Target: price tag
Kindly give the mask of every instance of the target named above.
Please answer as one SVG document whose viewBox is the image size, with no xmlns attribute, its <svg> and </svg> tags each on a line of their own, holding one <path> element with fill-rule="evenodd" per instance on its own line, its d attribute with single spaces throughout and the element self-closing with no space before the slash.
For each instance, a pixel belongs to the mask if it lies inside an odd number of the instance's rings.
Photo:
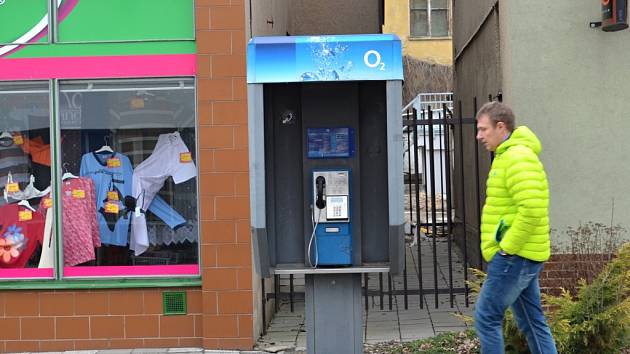
<svg viewBox="0 0 630 354">
<path fill-rule="evenodd" d="M 7 183 L 6 188 L 7 192 L 19 192 L 19 186 L 17 182 Z"/>
<path fill-rule="evenodd" d="M 27 221 L 32 220 L 32 211 L 28 210 L 18 211 L 18 217 L 19 221 Z"/>
<path fill-rule="evenodd" d="M 130 107 L 133 109 L 140 109 L 144 108 L 145 104 L 144 99 L 140 98 L 132 98 L 130 102 Z"/>
<path fill-rule="evenodd" d="M 106 202 L 104 206 L 105 213 L 116 214 L 120 213 L 119 212 L 119 208 L 118 204 L 110 202 Z"/>
<path fill-rule="evenodd" d="M 107 196 L 108 200 L 111 201 L 118 201 L 119 199 L 118 192 L 114 191 L 108 191 Z"/>
<path fill-rule="evenodd" d="M 188 163 L 192 162 L 192 157 L 190 152 L 185 152 L 187 153 L 180 153 L 180 162 L 183 163 Z"/>
<path fill-rule="evenodd" d="M 84 199 L 85 197 L 85 191 L 80 189 L 74 189 L 76 190 L 72 190 L 72 197 L 76 199 Z"/>
<path fill-rule="evenodd" d="M 43 207 L 46 208 L 51 208 L 53 205 L 52 198 L 43 198 L 42 203 Z"/>
<path fill-rule="evenodd" d="M 119 167 L 121 166 L 121 162 L 119 158 L 111 158 L 107 160 L 107 167 L 110 168 L 114 168 Z"/>
<path fill-rule="evenodd" d="M 20 145 L 24 144 L 24 140 L 22 135 L 21 134 L 17 134 L 13 136 L 13 143 L 16 145 Z"/>
</svg>

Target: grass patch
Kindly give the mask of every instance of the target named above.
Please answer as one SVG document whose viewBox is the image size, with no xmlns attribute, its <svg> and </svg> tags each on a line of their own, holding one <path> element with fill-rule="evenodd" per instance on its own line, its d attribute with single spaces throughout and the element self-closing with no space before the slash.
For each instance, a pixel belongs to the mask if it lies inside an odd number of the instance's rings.
<svg viewBox="0 0 630 354">
<path fill-rule="evenodd" d="M 462 332 L 455 332 L 443 333 L 431 338 L 404 343 L 392 349 L 389 353 L 400 353 L 409 354 L 413 353 L 432 354 L 469 354 L 480 353 L 479 348 L 479 341 L 474 331 L 472 329 Z"/>
</svg>

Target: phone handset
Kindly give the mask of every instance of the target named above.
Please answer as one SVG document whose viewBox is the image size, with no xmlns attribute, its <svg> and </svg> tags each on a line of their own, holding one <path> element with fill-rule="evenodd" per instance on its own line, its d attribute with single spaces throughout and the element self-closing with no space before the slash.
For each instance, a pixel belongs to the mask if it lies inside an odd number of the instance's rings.
<svg viewBox="0 0 630 354">
<path fill-rule="evenodd" d="M 324 209 L 326 206 L 325 193 L 326 195 L 326 182 L 324 177 L 319 175 L 316 179 L 316 207 L 319 209 Z"/>
<path fill-rule="evenodd" d="M 316 198 L 315 205 L 319 211 L 317 216 L 315 219 L 315 211 L 311 205 L 313 229 L 309 242 L 307 256 L 308 261 L 310 266 L 314 268 L 318 266 L 319 258 L 319 253 L 317 250 L 317 242 L 315 238 L 316 230 L 320 220 L 322 209 L 326 208 L 326 201 L 325 197 L 326 193 L 326 181 L 324 176 L 318 176 L 315 180 L 316 194 Z M 311 262 L 311 247 L 315 239 L 315 263 Z"/>
</svg>

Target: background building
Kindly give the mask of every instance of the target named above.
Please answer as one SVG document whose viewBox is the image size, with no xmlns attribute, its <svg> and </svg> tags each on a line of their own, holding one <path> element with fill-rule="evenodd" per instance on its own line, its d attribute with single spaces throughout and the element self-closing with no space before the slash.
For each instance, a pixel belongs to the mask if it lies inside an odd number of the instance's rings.
<svg viewBox="0 0 630 354">
<path fill-rule="evenodd" d="M 548 172 L 550 187 L 550 217 L 554 245 L 568 242 L 567 229 L 590 221 L 612 226 L 620 225 L 626 238 L 630 229 L 630 199 L 619 193 L 623 179 L 630 171 L 630 167 L 623 163 L 630 146 L 625 134 L 630 126 L 627 119 L 628 103 L 623 96 L 630 88 L 624 74 L 630 71 L 630 64 L 624 59 L 630 51 L 630 31 L 608 32 L 589 27 L 589 22 L 601 20 L 602 3 L 595 1 L 575 3 L 537 1 L 526 2 L 486 0 L 473 3 L 458 0 L 454 5 L 453 14 L 454 32 L 455 108 L 461 101 L 463 117 L 474 117 L 476 98 L 478 108 L 490 98 L 501 99 L 513 107 L 519 124 L 529 126 L 540 138 L 543 148 L 540 156 Z M 478 155 L 481 165 L 480 189 L 485 191 L 485 176 L 491 157 L 480 148 L 476 154 L 472 126 L 464 134 L 465 169 L 474 169 L 473 159 Z M 479 217 L 472 202 L 470 206 L 467 229 L 472 236 L 477 234 Z M 475 179 L 465 180 L 466 195 L 472 196 L 475 187 Z"/>
<path fill-rule="evenodd" d="M 403 54 L 424 61 L 445 65 L 452 65 L 452 47 L 451 0 L 384 0 L 385 11 L 383 33 L 393 33 L 398 35 L 403 45 Z"/>
<path fill-rule="evenodd" d="M 298 0 L 245 0 L 248 37 L 271 35 L 308 35 L 381 33 L 381 26 L 383 22 L 383 0 L 328 0 L 320 1 Z"/>
</svg>

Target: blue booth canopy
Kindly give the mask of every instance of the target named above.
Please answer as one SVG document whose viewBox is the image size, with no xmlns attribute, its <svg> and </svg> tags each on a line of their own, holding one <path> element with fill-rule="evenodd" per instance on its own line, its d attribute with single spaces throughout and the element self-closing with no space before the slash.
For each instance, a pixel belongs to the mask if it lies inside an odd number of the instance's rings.
<svg viewBox="0 0 630 354">
<path fill-rule="evenodd" d="M 348 81 L 387 80 L 403 80 L 401 43 L 397 36 L 389 34 L 368 34 L 363 35 L 301 36 L 290 36 L 256 37 L 251 39 L 248 45 L 247 58 L 247 80 L 249 84 L 262 83 L 295 82 Z"/>
</svg>

